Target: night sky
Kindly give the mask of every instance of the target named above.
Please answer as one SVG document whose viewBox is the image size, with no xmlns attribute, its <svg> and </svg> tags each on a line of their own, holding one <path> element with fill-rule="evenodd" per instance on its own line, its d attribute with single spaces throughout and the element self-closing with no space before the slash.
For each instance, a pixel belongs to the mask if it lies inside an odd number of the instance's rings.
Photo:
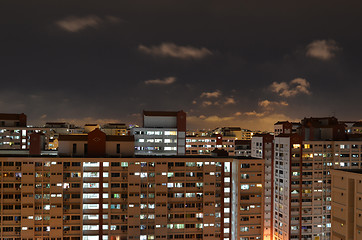
<svg viewBox="0 0 362 240">
<path fill-rule="evenodd" d="M 134 0 L 100 1 L 81 0 L 63 1 L 27 1 L 1 0 L 0 5 L 0 113 L 27 113 L 29 123 L 39 125 L 49 121 L 67 121 L 79 124 L 113 122 L 140 123 L 142 110 L 185 110 L 188 115 L 188 128 L 211 128 L 219 126 L 238 126 L 251 129 L 270 130 L 277 120 L 297 121 L 304 117 L 336 116 L 340 120 L 360 120 L 362 107 L 362 4 L 361 0 L 265 1 L 256 0 L 222 1 L 205 0 L 181 1 Z"/>
</svg>

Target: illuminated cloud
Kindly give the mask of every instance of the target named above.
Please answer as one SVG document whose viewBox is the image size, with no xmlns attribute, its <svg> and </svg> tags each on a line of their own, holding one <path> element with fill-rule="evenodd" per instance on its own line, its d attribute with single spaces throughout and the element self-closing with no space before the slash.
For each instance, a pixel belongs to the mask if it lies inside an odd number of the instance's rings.
<svg viewBox="0 0 362 240">
<path fill-rule="evenodd" d="M 288 82 L 284 82 L 276 83 L 278 82 L 273 82 L 270 87 L 271 91 L 276 93 L 283 97 L 291 97 L 296 95 L 300 93 L 309 95 L 311 94 L 310 90 L 309 92 L 310 84 L 306 79 L 301 78 L 297 78 L 287 83 Z"/>
<path fill-rule="evenodd" d="M 229 97 L 222 97 L 222 93 L 220 90 L 216 90 L 212 92 L 202 92 L 199 98 L 202 102 L 202 107 L 212 106 L 221 106 L 237 104 L 235 98 L 231 96 Z M 201 100 L 203 99 L 208 99 L 206 100 Z M 195 102 L 194 100 L 193 104 Z"/>
<path fill-rule="evenodd" d="M 197 48 L 190 46 L 179 46 L 173 43 L 162 43 L 161 45 L 148 47 L 143 45 L 139 45 L 138 50 L 147 54 L 153 55 L 154 56 L 167 57 L 171 57 L 181 59 L 201 59 L 206 57 L 212 55 L 212 52 L 206 48 L 202 47 L 203 48 Z"/>
<path fill-rule="evenodd" d="M 144 81 L 145 84 L 148 85 L 169 85 L 174 83 L 175 81 L 176 83 L 176 78 L 174 77 L 169 77 L 165 78 L 163 80 L 159 79 L 149 80 Z"/>
<path fill-rule="evenodd" d="M 222 94 L 220 90 L 217 90 L 213 92 L 203 92 L 200 96 L 201 98 L 205 97 L 206 98 L 217 98 L 221 96 Z"/>
<path fill-rule="evenodd" d="M 224 105 L 235 104 L 236 104 L 235 99 L 231 97 L 226 97 L 226 99 L 224 103 Z"/>
<path fill-rule="evenodd" d="M 203 101 L 202 104 L 203 107 L 205 107 L 213 105 L 214 103 L 210 101 Z"/>
<path fill-rule="evenodd" d="M 117 17 L 113 16 L 107 16 L 103 19 L 97 16 L 93 15 L 88 15 L 90 16 L 83 17 L 69 16 L 63 19 L 56 22 L 55 23 L 57 26 L 66 31 L 71 32 L 78 32 L 87 28 L 98 28 L 101 24 L 106 23 L 117 23 L 121 22 L 121 19 Z"/>
<path fill-rule="evenodd" d="M 342 49 L 337 46 L 337 43 L 333 40 L 316 40 L 306 46 L 306 56 L 322 60 L 329 60 L 335 57 L 336 52 L 341 50 Z"/>
<path fill-rule="evenodd" d="M 247 112 L 243 113 L 247 116 L 249 116 L 262 117 L 266 114 L 264 112 L 260 113 L 255 112 L 257 111 L 252 111 L 251 112 Z"/>
<path fill-rule="evenodd" d="M 258 105 L 266 109 L 271 109 L 276 106 L 288 106 L 289 104 L 287 102 L 283 101 L 278 102 L 276 101 L 262 100 L 264 101 L 260 101 L 259 100 Z"/>
</svg>

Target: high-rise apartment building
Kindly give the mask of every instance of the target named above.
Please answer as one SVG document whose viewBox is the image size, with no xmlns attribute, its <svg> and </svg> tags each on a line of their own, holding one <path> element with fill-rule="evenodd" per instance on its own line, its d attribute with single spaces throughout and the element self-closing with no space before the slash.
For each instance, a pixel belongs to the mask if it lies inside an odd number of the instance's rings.
<svg viewBox="0 0 362 240">
<path fill-rule="evenodd" d="M 56 158 L 0 157 L 2 175 L 1 182 L 2 187 L 1 212 L 1 239 L 82 239 L 86 240 L 117 239 L 231 239 L 230 224 L 231 207 L 224 200 L 230 201 L 223 192 L 224 186 L 223 179 L 231 177 L 230 172 L 224 171 L 224 164 L 230 159 L 169 158 Z"/>
<path fill-rule="evenodd" d="M 263 183 L 264 199 L 263 206 L 264 204 L 263 211 L 263 240 L 269 240 L 273 239 L 273 228 L 274 220 L 273 222 L 274 204 L 274 136 L 269 134 L 255 134 L 252 139 L 252 151 L 251 153 L 252 157 L 257 158 L 263 159 L 264 162 L 263 167 L 264 165 L 263 174 L 264 172 Z"/>
<path fill-rule="evenodd" d="M 262 226 L 263 198 L 262 181 L 263 161 L 258 159 L 208 158 L 195 157 L 143 158 L 112 158 L 99 157 L 95 158 L 63 157 L 9 157 L 0 157 L 2 177 L 0 183 L 2 187 L 1 210 L 1 238 L 10 240 L 27 239 L 97 240 L 102 239 L 249 239 L 262 239 Z"/>
<path fill-rule="evenodd" d="M 332 182 L 332 205 L 331 222 L 332 226 L 331 237 L 332 240 L 348 239 L 355 240 L 362 239 L 362 169 L 356 169 L 352 170 L 331 170 Z"/>
<path fill-rule="evenodd" d="M 362 141 L 359 139 L 346 134 L 342 125 L 334 118 L 310 118 L 302 120 L 300 128 L 293 134 L 282 133 L 274 137 L 273 142 L 272 167 L 272 188 L 273 192 L 272 213 L 271 218 L 273 227 L 272 230 L 272 237 L 277 240 L 286 239 L 330 239 L 331 225 L 331 182 L 330 169 L 357 169 L 361 167 L 361 161 Z M 261 137 L 255 137 L 252 141 L 252 154 L 256 157 L 261 156 L 266 150 Z M 268 189 L 267 183 L 264 190 Z"/>
<path fill-rule="evenodd" d="M 1 185 L 0 238 L 9 240 L 32 239 L 56 240 L 149 239 L 263 239 L 264 183 L 264 163 L 263 159 L 247 158 L 186 156 L 180 157 L 128 157 L 134 154 L 134 136 L 121 136 L 107 135 L 98 128 L 86 134 L 59 135 L 58 156 L 46 151 L 41 140 L 44 135 L 37 133 L 31 136 L 31 144 L 28 152 L 24 150 L 2 153 L 0 159 Z"/>
</svg>

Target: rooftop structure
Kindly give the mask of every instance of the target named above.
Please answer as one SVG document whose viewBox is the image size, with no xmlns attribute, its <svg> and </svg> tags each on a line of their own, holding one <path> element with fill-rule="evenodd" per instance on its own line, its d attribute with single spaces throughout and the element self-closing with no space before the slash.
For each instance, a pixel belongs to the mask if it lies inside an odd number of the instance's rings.
<svg viewBox="0 0 362 240">
<path fill-rule="evenodd" d="M 164 156 L 181 155 L 185 155 L 186 150 L 185 148 L 186 142 L 185 138 L 186 134 L 186 113 L 182 111 L 174 112 L 150 111 L 143 111 L 143 128 L 132 128 L 131 133 L 135 138 L 135 155 Z"/>
</svg>

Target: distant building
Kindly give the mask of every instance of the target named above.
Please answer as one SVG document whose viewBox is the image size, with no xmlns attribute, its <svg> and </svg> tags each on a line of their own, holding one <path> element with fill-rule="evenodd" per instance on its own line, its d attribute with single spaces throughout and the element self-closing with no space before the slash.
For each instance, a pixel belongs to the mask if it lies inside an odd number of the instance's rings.
<svg viewBox="0 0 362 240">
<path fill-rule="evenodd" d="M 187 136 L 186 139 L 186 155 L 210 155 L 213 150 L 218 149 L 222 149 L 226 151 L 229 156 L 234 156 L 235 154 L 235 137 L 231 136 L 223 136 L 220 134 L 214 134 L 216 135 L 204 136 Z"/>
<path fill-rule="evenodd" d="M 49 134 L 48 138 L 46 138 L 47 143 L 48 141 L 48 149 L 53 150 L 57 150 L 58 146 L 58 139 L 60 134 L 64 135 L 69 134 L 80 134 L 84 132 L 83 128 L 76 127 L 74 124 L 70 124 L 65 122 L 47 122 L 43 128 L 48 129 Z"/>
<path fill-rule="evenodd" d="M 124 136 L 129 135 L 128 128 L 125 123 L 110 123 L 103 125 L 101 129 L 104 132 L 108 135 L 117 135 Z"/>
<path fill-rule="evenodd" d="M 0 113 L 0 149 L 27 149 L 27 134 L 24 130 L 27 126 L 27 117 L 24 113 L 18 114 L 14 114 Z"/>
<path fill-rule="evenodd" d="M 58 152 L 59 156 L 84 157 L 129 157 L 134 155 L 134 136 L 129 136 L 107 135 L 98 128 L 87 134 L 60 135 L 58 140 L 59 142 Z"/>
<path fill-rule="evenodd" d="M 327 117 L 323 118 L 305 118 L 301 121 L 301 125 L 300 134 L 304 140 L 308 141 L 309 140 L 313 141 L 324 140 L 345 140 L 346 138 L 345 128 L 345 124 L 340 122 L 334 117 Z"/>
<path fill-rule="evenodd" d="M 354 123 L 351 129 L 351 133 L 356 134 L 362 134 L 362 122 L 357 122 L 355 123 Z"/>
<path fill-rule="evenodd" d="M 174 112 L 152 111 L 143 111 L 143 128 L 131 128 L 131 134 L 135 139 L 135 155 L 164 156 L 181 155 L 185 155 L 186 151 L 186 113 L 182 111 Z"/>
<path fill-rule="evenodd" d="M 235 156 L 239 156 L 250 157 L 251 155 L 251 140 L 235 140 Z"/>
<path fill-rule="evenodd" d="M 300 123 L 291 122 L 287 121 L 278 121 L 278 122 L 274 124 L 274 135 L 276 136 L 280 134 L 290 134 L 297 133 L 298 129 L 300 129 L 301 125 Z"/>
<path fill-rule="evenodd" d="M 84 133 L 89 133 L 96 129 L 99 129 L 100 127 L 100 125 L 98 124 L 85 124 L 84 127 Z"/>
<path fill-rule="evenodd" d="M 239 127 L 220 127 L 213 130 L 213 134 L 220 134 L 224 136 L 231 137 L 235 137 L 235 140 L 251 140 L 252 136 L 256 133 L 252 131 L 247 129 L 243 129 Z"/>
<path fill-rule="evenodd" d="M 27 117 L 24 113 L 18 114 L 14 114 L 0 113 L 0 127 L 26 127 L 27 125 Z"/>
</svg>

